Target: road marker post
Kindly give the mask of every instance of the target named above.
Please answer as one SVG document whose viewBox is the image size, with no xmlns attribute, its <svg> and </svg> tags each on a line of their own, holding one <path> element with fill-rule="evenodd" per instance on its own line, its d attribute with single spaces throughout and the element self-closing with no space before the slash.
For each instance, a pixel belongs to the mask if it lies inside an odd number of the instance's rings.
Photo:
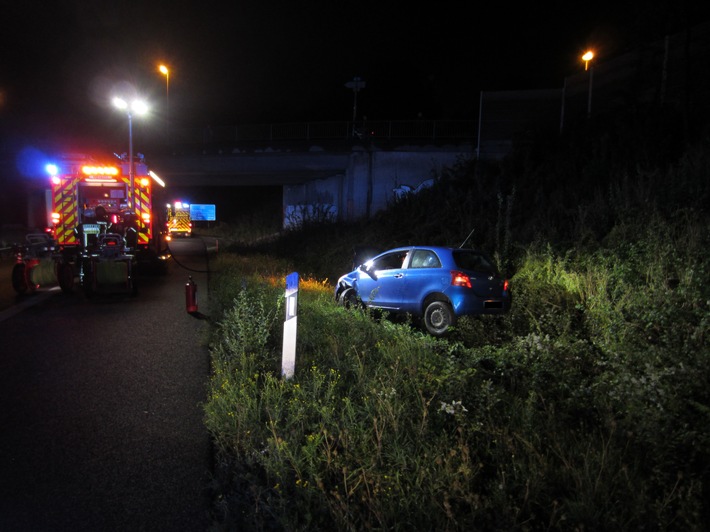
<svg viewBox="0 0 710 532">
<path fill-rule="evenodd" d="M 282 360 L 282 376 L 288 380 L 294 375 L 295 367 L 295 359 L 297 328 L 297 305 L 299 278 L 297 271 L 286 276 L 285 307 L 285 317 L 283 337 Z"/>
</svg>

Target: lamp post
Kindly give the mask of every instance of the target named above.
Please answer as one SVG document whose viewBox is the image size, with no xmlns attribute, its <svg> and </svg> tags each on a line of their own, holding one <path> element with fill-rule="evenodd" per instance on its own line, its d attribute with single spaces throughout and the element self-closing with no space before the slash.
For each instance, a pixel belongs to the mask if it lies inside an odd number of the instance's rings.
<svg viewBox="0 0 710 532">
<path fill-rule="evenodd" d="M 170 141 L 169 133 L 170 127 L 169 88 L 170 71 L 169 71 L 168 67 L 163 64 L 159 65 L 159 71 L 166 76 L 166 140 L 169 145 Z"/>
<path fill-rule="evenodd" d="M 135 178 L 133 154 L 132 121 L 132 117 L 134 113 L 141 115 L 146 113 L 148 109 L 147 105 L 142 100 L 133 100 L 130 104 L 122 98 L 118 97 L 114 97 L 112 101 L 114 106 L 119 109 L 126 112 L 128 119 L 129 143 L 129 160 L 130 196 L 130 209 L 134 209 Z"/>
<path fill-rule="evenodd" d="M 582 57 L 582 59 L 585 63 L 585 71 L 589 69 L 589 82 L 588 99 L 587 118 L 591 118 L 592 99 L 593 77 L 593 73 L 594 69 L 593 64 L 590 68 L 589 63 L 594 57 L 594 53 L 589 49 Z"/>
<path fill-rule="evenodd" d="M 354 77 L 352 81 L 346 83 L 345 86 L 350 89 L 352 89 L 354 94 L 353 113 L 353 122 L 352 126 L 353 136 L 354 137 L 356 133 L 356 129 L 355 125 L 357 110 L 357 93 L 361 90 L 366 87 L 366 82 L 359 77 Z"/>
</svg>

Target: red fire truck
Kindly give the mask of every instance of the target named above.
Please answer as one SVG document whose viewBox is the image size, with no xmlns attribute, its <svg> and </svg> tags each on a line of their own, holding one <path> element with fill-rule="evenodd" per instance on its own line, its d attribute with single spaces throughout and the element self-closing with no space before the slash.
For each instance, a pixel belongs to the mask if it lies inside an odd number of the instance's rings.
<svg viewBox="0 0 710 532">
<path fill-rule="evenodd" d="M 36 233 L 27 236 L 25 243 L 16 249 L 17 260 L 12 273 L 13 286 L 18 293 L 36 289 L 39 285 L 57 283 L 64 292 L 72 292 L 77 280 L 88 296 L 100 292 L 121 292 L 136 293 L 136 276 L 141 268 L 156 268 L 166 271 L 168 255 L 160 231 L 155 231 L 152 216 L 152 189 L 154 180 L 163 183 L 147 167 L 141 155 L 130 161 L 126 155 L 116 156 L 117 160 L 99 160 L 85 154 L 65 154 L 47 166 L 51 189 L 51 226 L 46 234 Z"/>
</svg>

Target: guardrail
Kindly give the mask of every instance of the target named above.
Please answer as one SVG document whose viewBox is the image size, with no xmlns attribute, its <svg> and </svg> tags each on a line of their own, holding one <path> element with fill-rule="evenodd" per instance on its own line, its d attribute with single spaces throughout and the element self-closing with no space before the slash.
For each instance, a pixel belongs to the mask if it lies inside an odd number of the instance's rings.
<svg viewBox="0 0 710 532">
<path fill-rule="evenodd" d="M 326 140 L 346 140 L 367 138 L 393 140 L 430 141 L 472 141 L 477 135 L 477 123 L 472 120 L 454 120 L 450 121 L 430 120 L 410 120 L 406 121 L 317 122 L 295 123 L 250 124 L 230 126 L 206 127 L 201 129 L 189 128 L 176 128 L 171 133 L 171 143 L 184 144 L 205 144 L 248 141 L 303 141 Z"/>
</svg>

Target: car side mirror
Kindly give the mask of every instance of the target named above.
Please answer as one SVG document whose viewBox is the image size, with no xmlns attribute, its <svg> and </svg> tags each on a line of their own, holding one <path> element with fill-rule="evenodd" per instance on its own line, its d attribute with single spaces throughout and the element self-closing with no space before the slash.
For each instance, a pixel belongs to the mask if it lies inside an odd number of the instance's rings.
<svg viewBox="0 0 710 532">
<path fill-rule="evenodd" d="M 372 267 L 368 267 L 367 263 L 360 265 L 359 270 L 360 270 L 364 272 L 374 280 L 377 280 L 376 273 L 375 275 L 376 270 Z"/>
</svg>

